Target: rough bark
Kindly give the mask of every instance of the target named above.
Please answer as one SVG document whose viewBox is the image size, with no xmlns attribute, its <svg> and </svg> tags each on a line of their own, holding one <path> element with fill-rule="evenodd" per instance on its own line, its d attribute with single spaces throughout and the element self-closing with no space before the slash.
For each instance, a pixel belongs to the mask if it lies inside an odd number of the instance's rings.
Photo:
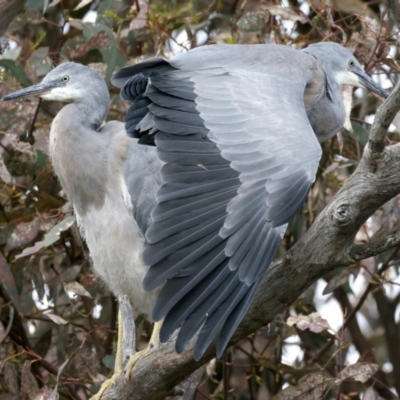
<svg viewBox="0 0 400 400">
<path fill-rule="evenodd" d="M 0 0 L 0 37 L 4 35 L 9 25 L 12 21 L 18 14 L 21 9 L 25 3 L 26 0 Z"/>
<path fill-rule="evenodd" d="M 281 313 L 301 295 L 315 281 L 336 268 L 352 264 L 361 259 L 372 256 L 399 244 L 400 235 L 393 235 L 376 243 L 364 245 L 354 244 L 355 234 L 371 214 L 389 200 L 400 193 L 400 144 L 385 148 L 382 126 L 387 127 L 400 107 L 400 91 L 397 86 L 390 98 L 378 110 L 377 117 L 362 159 L 357 169 L 332 201 L 317 218 L 313 225 L 300 241 L 281 258 L 272 265 L 266 275 L 255 299 L 244 320 L 232 338 L 231 345 L 270 322 L 276 314 Z M 147 355 L 140 359 L 131 373 L 131 379 L 126 383 L 121 375 L 115 387 L 111 387 L 103 394 L 103 399 L 164 399 L 180 381 L 215 356 L 215 345 L 211 346 L 199 362 L 193 360 L 193 341 L 183 353 L 178 355 L 174 349 L 174 336 L 171 340 L 152 349 Z M 377 141 L 384 144 L 376 146 Z"/>
</svg>

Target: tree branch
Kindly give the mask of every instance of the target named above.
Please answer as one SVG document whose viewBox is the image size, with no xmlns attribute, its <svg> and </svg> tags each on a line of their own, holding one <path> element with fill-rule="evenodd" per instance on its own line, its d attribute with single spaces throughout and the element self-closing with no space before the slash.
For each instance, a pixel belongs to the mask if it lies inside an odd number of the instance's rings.
<svg viewBox="0 0 400 400">
<path fill-rule="evenodd" d="M 375 256 L 390 249 L 399 245 L 400 243 L 400 232 L 392 234 L 375 242 L 364 244 L 354 244 L 348 253 L 343 259 L 343 266 L 352 264 L 364 259 Z"/>
<path fill-rule="evenodd" d="M 379 107 L 375 116 L 366 150 L 369 150 L 370 154 L 369 153 L 371 168 L 373 172 L 378 168 L 378 162 L 385 147 L 385 139 L 386 133 L 389 127 L 400 108 L 400 80 L 396 85 L 388 99 Z"/>
</svg>

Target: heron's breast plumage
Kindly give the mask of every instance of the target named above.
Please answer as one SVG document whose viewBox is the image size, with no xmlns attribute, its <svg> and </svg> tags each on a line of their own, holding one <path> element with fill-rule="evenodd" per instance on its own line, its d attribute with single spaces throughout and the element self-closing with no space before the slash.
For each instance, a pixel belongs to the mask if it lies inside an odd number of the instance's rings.
<svg viewBox="0 0 400 400">
<path fill-rule="evenodd" d="M 126 137 L 123 123 L 113 122 L 107 124 L 97 132 L 91 129 L 87 129 L 78 122 L 74 130 L 73 119 L 77 112 L 76 105 L 71 104 L 64 107 L 53 122 L 50 137 L 50 152 L 53 165 L 68 200 L 72 203 L 82 235 L 86 240 L 96 274 L 102 278 L 114 295 L 128 295 L 136 313 L 145 313 L 149 315 L 158 293 L 145 293 L 142 288 L 142 281 L 147 269 L 142 260 L 142 252 L 144 245 L 144 237 L 133 216 L 131 198 L 123 174 L 122 167 L 133 139 Z M 68 130 L 63 127 L 69 126 Z"/>
<path fill-rule="evenodd" d="M 157 293 L 143 293 L 142 282 L 147 269 L 142 260 L 142 252 L 144 245 L 144 239 L 137 224 L 132 215 L 130 207 L 126 203 L 127 191 L 121 178 L 120 190 L 107 192 L 102 208 L 90 207 L 84 216 L 79 218 L 85 238 L 87 242 L 93 262 L 95 271 L 107 284 L 110 290 L 116 295 L 128 295 L 136 312 L 149 315 L 154 304 Z"/>
</svg>

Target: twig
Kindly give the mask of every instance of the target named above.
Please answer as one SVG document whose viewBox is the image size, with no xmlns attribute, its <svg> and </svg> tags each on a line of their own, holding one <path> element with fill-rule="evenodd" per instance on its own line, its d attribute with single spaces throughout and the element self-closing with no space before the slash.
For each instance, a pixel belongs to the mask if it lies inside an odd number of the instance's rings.
<svg viewBox="0 0 400 400">
<path fill-rule="evenodd" d="M 400 243 L 400 232 L 389 235 L 386 237 L 371 243 L 363 244 L 354 244 L 350 250 L 346 256 L 345 254 L 343 261 L 343 265 L 349 265 L 357 262 L 364 259 L 375 256 L 390 249 L 399 245 Z"/>
<path fill-rule="evenodd" d="M 398 82 L 388 99 L 378 108 L 375 117 L 370 134 L 367 148 L 370 152 L 372 171 L 375 172 L 377 168 L 377 162 L 380 158 L 385 146 L 385 141 L 386 133 L 389 127 L 400 108 L 400 82 Z"/>
<path fill-rule="evenodd" d="M 356 314 L 361 308 L 369 294 L 376 285 L 371 281 L 368 285 L 366 289 L 356 305 L 349 313 L 344 322 L 342 329 L 345 329 L 349 324 L 353 318 Z M 378 276 L 383 274 L 391 265 L 390 261 L 394 258 L 398 251 L 400 246 L 398 244 L 396 248 L 392 253 L 387 260 L 382 266 L 377 273 Z M 319 359 L 334 343 L 335 338 L 333 338 L 327 342 L 325 346 L 317 353 L 313 359 L 315 361 Z"/>
<path fill-rule="evenodd" d="M 34 144 L 34 135 L 33 137 L 34 126 L 37 118 L 41 103 L 42 100 L 43 99 L 39 98 L 35 111 L 30 127 L 30 129 L 27 136 L 28 140 L 28 141 L 31 145 Z"/>
<path fill-rule="evenodd" d="M 228 398 L 229 386 L 228 377 L 227 358 L 227 351 L 225 351 L 223 355 L 223 395 L 224 400 L 227 400 Z"/>
</svg>

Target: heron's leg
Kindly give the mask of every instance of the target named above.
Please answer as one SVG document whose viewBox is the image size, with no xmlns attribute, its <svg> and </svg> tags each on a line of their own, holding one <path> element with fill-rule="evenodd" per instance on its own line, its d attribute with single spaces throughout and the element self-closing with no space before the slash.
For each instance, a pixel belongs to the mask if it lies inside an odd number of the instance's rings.
<svg viewBox="0 0 400 400">
<path fill-rule="evenodd" d="M 126 366 L 125 367 L 125 375 L 126 379 L 130 379 L 130 373 L 133 368 L 139 359 L 149 352 L 151 349 L 159 344 L 159 338 L 160 330 L 162 325 L 162 321 L 157 321 L 154 325 L 152 334 L 148 345 L 146 349 L 143 350 L 136 353 L 130 357 Z"/>
<path fill-rule="evenodd" d="M 98 393 L 89 399 L 92 400 L 100 400 L 105 390 L 110 386 L 115 384 L 118 376 L 119 376 L 123 368 L 122 355 L 123 357 L 123 344 L 124 326 L 122 314 L 121 310 L 119 308 L 118 315 L 118 330 L 117 345 L 116 356 L 115 361 L 114 372 L 111 378 L 104 381 Z"/>
</svg>

